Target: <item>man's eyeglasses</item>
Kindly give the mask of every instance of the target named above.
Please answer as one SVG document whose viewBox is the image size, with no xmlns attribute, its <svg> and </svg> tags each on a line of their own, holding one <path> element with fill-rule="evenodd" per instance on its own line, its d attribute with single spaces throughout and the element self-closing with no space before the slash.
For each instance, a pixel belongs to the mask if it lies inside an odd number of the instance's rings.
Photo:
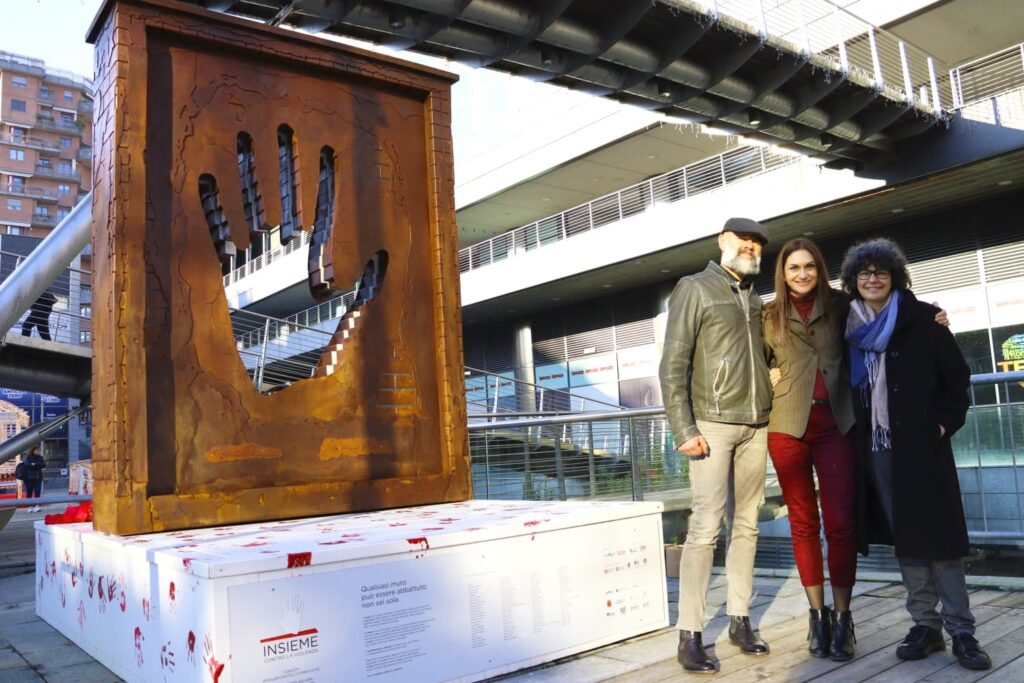
<svg viewBox="0 0 1024 683">
<path fill-rule="evenodd" d="M 879 281 L 885 281 L 889 280 L 891 275 L 889 271 L 883 270 L 861 270 L 856 273 L 856 277 L 858 281 L 866 282 L 873 276 Z"/>
</svg>

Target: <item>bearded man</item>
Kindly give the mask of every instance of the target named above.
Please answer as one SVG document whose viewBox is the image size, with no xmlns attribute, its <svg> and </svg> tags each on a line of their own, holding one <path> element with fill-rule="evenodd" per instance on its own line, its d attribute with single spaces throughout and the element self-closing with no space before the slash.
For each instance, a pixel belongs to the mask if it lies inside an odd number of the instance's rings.
<svg viewBox="0 0 1024 683">
<path fill-rule="evenodd" d="M 692 506 L 680 567 L 678 660 L 688 672 L 714 673 L 717 669 L 702 645 L 703 620 L 714 550 L 723 520 L 727 518 L 731 532 L 726 558 L 730 640 L 746 654 L 765 655 L 769 648 L 750 624 L 749 613 L 757 535 L 757 511 L 763 496 L 767 449 L 767 425 L 772 393 L 762 339 L 762 302 L 747 277 L 759 273 L 761 250 L 768 240 L 767 230 L 758 222 L 744 218 L 729 218 L 718 237 L 721 263 L 710 262 L 704 271 L 680 279 L 670 298 L 665 340 L 659 371 L 666 412 L 679 451 L 689 459 Z"/>
</svg>

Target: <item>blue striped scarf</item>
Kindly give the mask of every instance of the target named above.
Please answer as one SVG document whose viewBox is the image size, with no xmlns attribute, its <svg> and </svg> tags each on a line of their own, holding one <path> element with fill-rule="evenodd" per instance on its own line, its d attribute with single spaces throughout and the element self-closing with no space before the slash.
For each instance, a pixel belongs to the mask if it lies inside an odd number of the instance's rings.
<svg viewBox="0 0 1024 683">
<path fill-rule="evenodd" d="M 845 335 L 851 354 L 851 384 L 859 390 L 861 405 L 871 409 L 872 435 L 872 451 L 891 449 L 892 445 L 888 405 L 887 383 L 884 354 L 888 346 L 897 318 L 901 292 L 893 291 L 885 308 L 876 316 L 875 312 L 861 300 L 854 300 L 851 304 Z"/>
</svg>

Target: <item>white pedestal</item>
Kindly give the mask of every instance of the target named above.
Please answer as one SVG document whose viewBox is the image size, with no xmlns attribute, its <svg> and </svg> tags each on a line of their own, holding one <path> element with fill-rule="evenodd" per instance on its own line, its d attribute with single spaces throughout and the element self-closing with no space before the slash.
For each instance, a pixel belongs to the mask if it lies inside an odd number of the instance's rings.
<svg viewBox="0 0 1024 683">
<path fill-rule="evenodd" d="M 89 524 L 47 526 L 37 521 L 37 613 L 110 670 L 129 681 L 217 681 L 221 683 L 473 681 L 519 669 L 668 626 L 660 503 L 470 501 L 459 503 L 328 517 L 126 537 L 97 534 Z"/>
</svg>

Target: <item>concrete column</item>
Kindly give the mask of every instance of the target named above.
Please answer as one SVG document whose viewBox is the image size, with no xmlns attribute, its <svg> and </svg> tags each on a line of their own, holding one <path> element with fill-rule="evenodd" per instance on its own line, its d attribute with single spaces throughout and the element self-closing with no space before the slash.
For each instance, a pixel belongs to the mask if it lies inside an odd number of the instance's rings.
<svg viewBox="0 0 1024 683">
<path fill-rule="evenodd" d="M 532 329 L 528 321 L 517 322 L 515 329 L 514 366 L 514 376 L 516 380 L 516 403 L 518 412 L 532 412 L 536 410 L 536 401 L 534 389 L 535 377 L 532 344 Z"/>
</svg>

